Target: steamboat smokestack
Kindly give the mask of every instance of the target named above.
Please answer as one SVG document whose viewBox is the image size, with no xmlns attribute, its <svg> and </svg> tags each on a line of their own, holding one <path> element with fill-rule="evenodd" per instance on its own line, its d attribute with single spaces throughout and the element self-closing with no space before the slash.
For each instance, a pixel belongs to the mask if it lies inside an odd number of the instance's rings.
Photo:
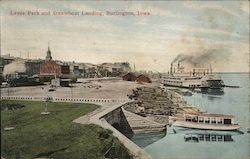
<svg viewBox="0 0 250 159">
<path fill-rule="evenodd" d="M 173 64 L 171 62 L 170 73 L 171 75 L 172 73 L 172 66 Z"/>
<path fill-rule="evenodd" d="M 212 67 L 210 63 L 210 72 L 212 75 Z"/>
</svg>

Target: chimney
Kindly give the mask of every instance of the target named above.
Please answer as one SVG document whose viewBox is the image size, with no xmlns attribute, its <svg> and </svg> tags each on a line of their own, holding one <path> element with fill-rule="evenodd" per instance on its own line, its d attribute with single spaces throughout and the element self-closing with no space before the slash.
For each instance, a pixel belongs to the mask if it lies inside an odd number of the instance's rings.
<svg viewBox="0 0 250 159">
<path fill-rule="evenodd" d="M 210 63 L 210 72 L 212 75 L 212 67 Z"/>
<path fill-rule="evenodd" d="M 173 64 L 171 62 L 170 73 L 171 75 L 172 73 L 172 66 Z"/>
</svg>

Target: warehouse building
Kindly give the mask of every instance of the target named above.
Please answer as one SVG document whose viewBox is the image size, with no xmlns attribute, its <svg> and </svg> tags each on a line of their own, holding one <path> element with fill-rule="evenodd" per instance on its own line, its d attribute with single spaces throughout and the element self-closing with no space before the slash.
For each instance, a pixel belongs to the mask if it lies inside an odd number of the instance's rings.
<svg viewBox="0 0 250 159">
<path fill-rule="evenodd" d="M 141 82 L 150 83 L 152 82 L 150 78 L 143 74 L 139 74 L 130 72 L 126 74 L 122 77 L 124 79 L 122 80 L 129 81 L 135 81 L 141 83 Z"/>
</svg>

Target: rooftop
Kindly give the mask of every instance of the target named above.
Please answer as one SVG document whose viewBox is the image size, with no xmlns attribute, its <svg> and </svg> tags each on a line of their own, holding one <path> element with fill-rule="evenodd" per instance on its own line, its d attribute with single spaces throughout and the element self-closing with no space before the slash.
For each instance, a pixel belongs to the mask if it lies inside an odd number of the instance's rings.
<svg viewBox="0 0 250 159">
<path fill-rule="evenodd" d="M 218 114 L 206 114 L 192 113 L 187 113 L 184 115 L 194 116 L 209 117 L 213 117 L 220 118 L 218 117 L 225 118 L 234 118 L 234 116 L 232 115 Z"/>
</svg>

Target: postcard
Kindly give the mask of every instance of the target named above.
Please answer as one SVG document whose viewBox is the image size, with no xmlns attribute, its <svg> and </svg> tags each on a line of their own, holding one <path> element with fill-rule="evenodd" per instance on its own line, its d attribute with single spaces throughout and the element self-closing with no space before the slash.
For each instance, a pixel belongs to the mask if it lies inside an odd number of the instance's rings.
<svg viewBox="0 0 250 159">
<path fill-rule="evenodd" d="M 133 159 L 250 159 L 250 153 L 250 125 L 250 112 L 249 108 L 250 88 L 249 60 L 250 56 L 249 39 L 249 1 L 106 1 L 91 1 L 77 0 L 73 1 L 59 0 L 27 0 L 23 1 L 13 0 L 1 0 L 1 54 L 0 58 L 1 110 L 1 159 L 32 159 L 37 158 L 52 159 L 106 159 L 110 158 Z"/>
</svg>

